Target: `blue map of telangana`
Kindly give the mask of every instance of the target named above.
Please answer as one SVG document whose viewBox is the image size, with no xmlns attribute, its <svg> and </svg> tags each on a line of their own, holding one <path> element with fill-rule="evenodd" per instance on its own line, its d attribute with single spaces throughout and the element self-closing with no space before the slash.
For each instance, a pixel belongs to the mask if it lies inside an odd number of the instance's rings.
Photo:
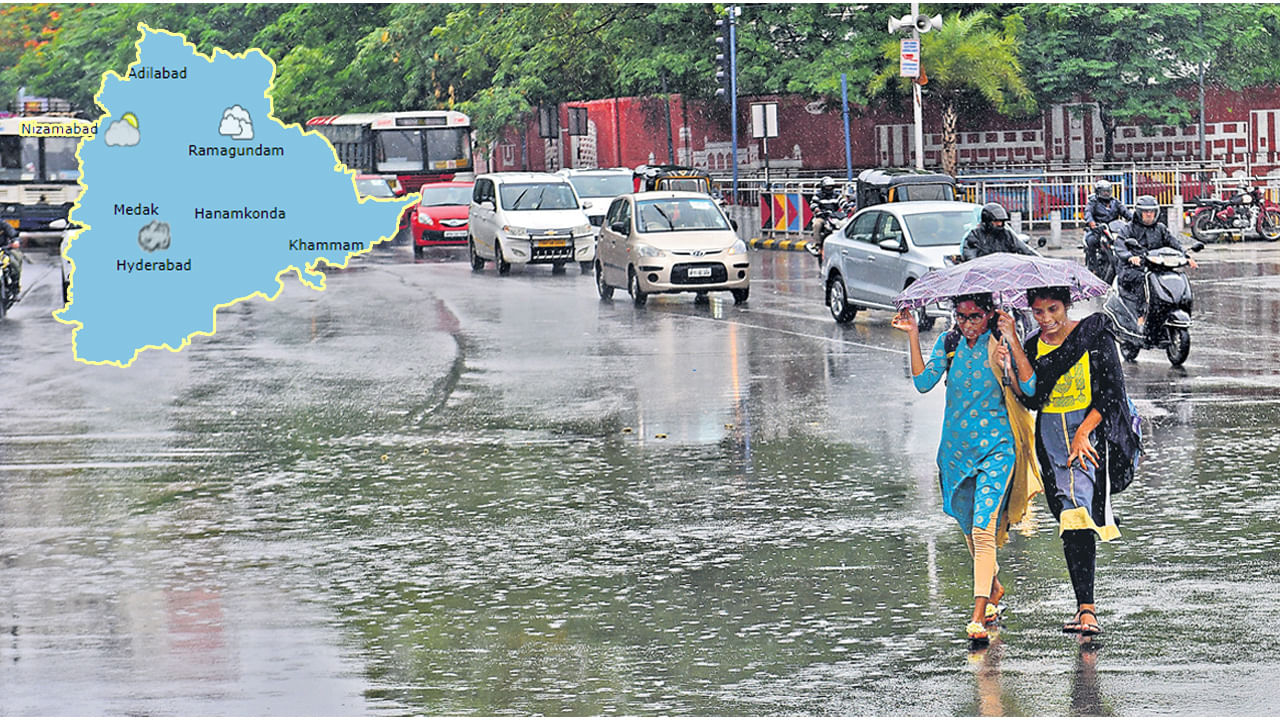
<svg viewBox="0 0 1280 720">
<path fill-rule="evenodd" d="M 139 25 L 138 57 L 122 76 L 109 71 L 95 100 L 104 110 L 95 135 L 80 144 L 84 192 L 70 219 L 84 227 L 65 251 L 73 265 L 70 304 L 55 317 L 73 326 L 74 357 L 85 362 L 129 366 L 143 349 L 180 350 L 196 335 L 214 333 L 217 309 L 259 294 L 273 300 L 283 287 L 283 276 L 291 271 L 313 289 L 324 290 L 324 275 L 316 270 L 318 260 L 339 266 L 397 232 L 399 213 L 411 198 L 382 201 L 357 197 L 352 178 L 324 138 L 281 123 L 271 115 L 270 88 L 275 68 L 272 62 L 256 49 L 235 57 L 219 49 L 210 57 L 200 54 L 181 36 Z"/>
</svg>

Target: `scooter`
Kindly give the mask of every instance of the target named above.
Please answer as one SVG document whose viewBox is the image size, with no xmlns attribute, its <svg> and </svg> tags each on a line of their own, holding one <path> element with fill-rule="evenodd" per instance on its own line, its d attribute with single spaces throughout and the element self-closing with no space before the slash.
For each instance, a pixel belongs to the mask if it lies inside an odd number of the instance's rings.
<svg viewBox="0 0 1280 720">
<path fill-rule="evenodd" d="M 850 208 L 847 199 L 841 195 L 831 198 L 821 198 L 813 202 L 814 220 L 822 220 L 821 233 L 815 233 L 815 238 L 806 244 L 805 249 L 812 255 L 821 258 L 822 248 L 826 237 L 840 227 L 841 221 L 850 216 Z"/>
<path fill-rule="evenodd" d="M 1163 348 L 1172 366 L 1180 367 L 1189 356 L 1192 301 L 1192 289 L 1183 269 L 1190 263 L 1189 256 L 1172 248 L 1158 248 L 1139 255 L 1141 248 L 1131 242 L 1129 248 L 1142 259 L 1146 311 L 1144 316 L 1140 316 L 1124 302 L 1120 295 L 1118 278 L 1114 280 L 1105 300 L 1103 311 L 1110 318 L 1123 358 L 1127 361 L 1135 361 L 1140 350 Z M 1203 250 L 1203 243 L 1197 242 L 1189 248 L 1190 253 Z"/>
<path fill-rule="evenodd" d="M 19 246 L 19 241 L 0 243 L 0 318 L 4 317 L 8 311 L 19 299 L 20 260 L 13 255 Z"/>
</svg>

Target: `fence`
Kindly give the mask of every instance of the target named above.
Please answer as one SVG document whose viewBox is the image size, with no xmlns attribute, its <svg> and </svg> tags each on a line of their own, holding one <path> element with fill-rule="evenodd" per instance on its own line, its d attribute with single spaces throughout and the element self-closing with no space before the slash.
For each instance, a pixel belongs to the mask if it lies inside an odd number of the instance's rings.
<svg viewBox="0 0 1280 720">
<path fill-rule="evenodd" d="M 1130 207 L 1139 195 L 1152 194 L 1164 209 L 1191 207 L 1197 197 L 1207 196 L 1225 198 L 1243 184 L 1261 189 L 1272 202 L 1280 202 L 1280 176 L 1254 177 L 1228 177 L 1221 164 L 1192 165 L 1156 164 L 1139 166 L 1130 164 L 1093 167 L 1088 169 L 1003 171 L 979 174 L 962 174 L 957 177 L 959 199 L 980 204 L 997 201 L 1011 213 L 1020 212 L 1024 229 L 1049 226 L 1052 212 L 1058 211 L 1064 227 L 1083 225 L 1084 211 L 1097 180 L 1107 179 L 1113 183 L 1115 196 Z M 761 177 L 739 178 L 737 205 L 760 208 L 759 231 L 768 236 L 793 236 L 807 232 L 809 226 L 808 199 L 817 191 L 819 179 L 815 178 L 773 179 L 767 186 Z M 716 178 L 713 183 L 727 197 L 732 196 L 732 181 L 726 178 Z M 853 183 L 843 183 L 848 194 L 853 192 Z"/>
</svg>

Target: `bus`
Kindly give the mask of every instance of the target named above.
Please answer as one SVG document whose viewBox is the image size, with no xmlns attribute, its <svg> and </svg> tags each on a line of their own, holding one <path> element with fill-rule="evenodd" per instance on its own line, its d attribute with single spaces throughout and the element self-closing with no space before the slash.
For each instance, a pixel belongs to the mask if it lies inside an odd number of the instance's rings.
<svg viewBox="0 0 1280 720">
<path fill-rule="evenodd" d="M 51 232 L 50 225 L 58 220 L 66 221 L 71 207 L 80 193 L 80 168 L 76 153 L 80 140 L 93 137 L 97 128 L 95 123 L 87 120 L 62 116 L 38 115 L 0 117 L 0 221 L 7 222 L 23 233 Z"/>
<path fill-rule="evenodd" d="M 467 115 L 454 111 L 405 111 L 401 112 L 366 113 L 313 117 L 305 125 L 326 137 L 334 148 L 339 160 L 359 173 L 396 177 L 401 194 L 416 192 L 423 183 L 452 180 L 457 174 L 473 172 L 470 119 Z"/>
</svg>

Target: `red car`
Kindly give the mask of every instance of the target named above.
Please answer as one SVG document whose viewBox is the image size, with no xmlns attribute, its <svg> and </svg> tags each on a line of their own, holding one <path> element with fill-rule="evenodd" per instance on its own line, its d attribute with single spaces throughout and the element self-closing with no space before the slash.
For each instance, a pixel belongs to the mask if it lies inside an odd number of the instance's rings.
<svg viewBox="0 0 1280 720">
<path fill-rule="evenodd" d="M 409 225 L 415 257 L 423 257 L 424 247 L 437 246 L 466 246 L 468 234 L 468 212 L 473 186 L 473 182 L 438 182 L 425 184 L 420 188 L 421 196 L 419 203 L 411 207 L 409 215 Z"/>
</svg>

